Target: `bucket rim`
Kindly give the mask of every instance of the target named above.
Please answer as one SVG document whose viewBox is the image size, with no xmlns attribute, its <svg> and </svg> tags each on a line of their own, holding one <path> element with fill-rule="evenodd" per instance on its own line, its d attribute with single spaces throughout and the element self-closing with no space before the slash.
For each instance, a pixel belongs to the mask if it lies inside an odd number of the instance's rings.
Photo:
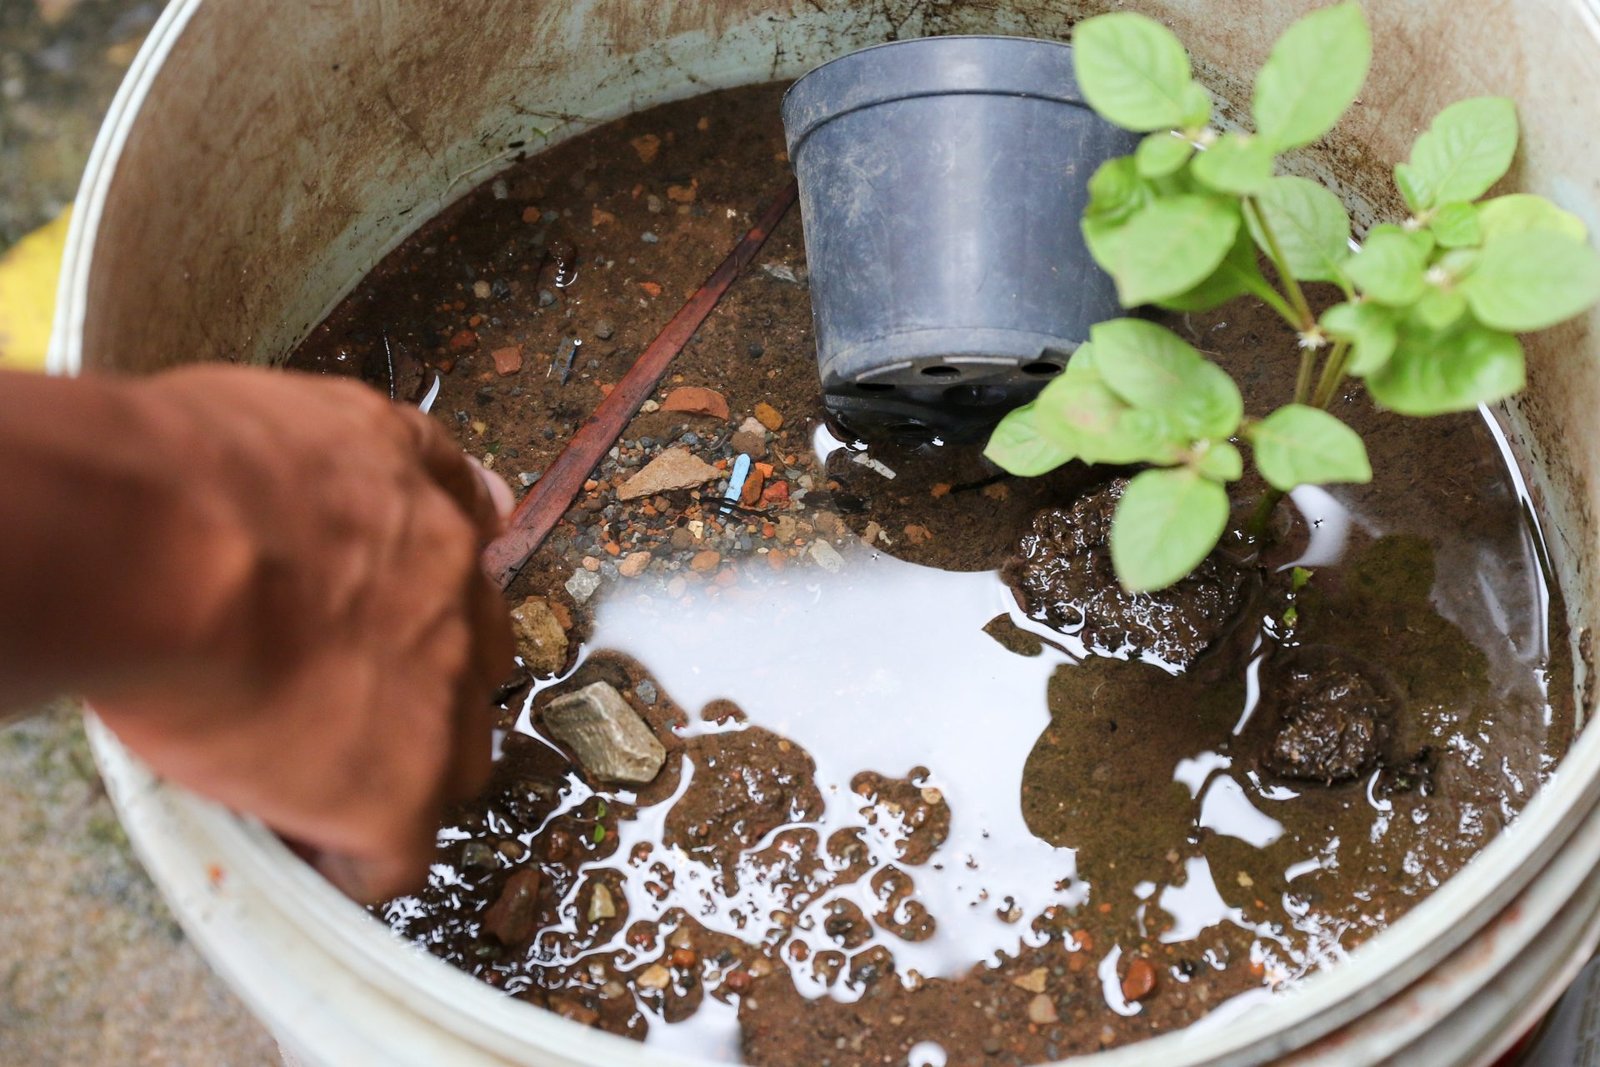
<svg viewBox="0 0 1600 1067">
<path fill-rule="evenodd" d="M 519 1002 L 394 939 L 259 826 L 181 790 L 160 784 L 102 728 L 90 737 L 125 827 L 185 927 L 251 1005 L 266 1018 L 286 1018 L 263 1005 L 264 977 L 241 972 L 219 957 L 253 937 L 238 911 L 205 892 L 206 865 L 218 856 L 239 860 L 239 869 L 264 878 L 255 891 L 288 886 L 291 892 L 267 902 L 282 921 L 277 928 L 308 936 L 323 927 L 305 921 L 307 913 L 325 911 L 329 929 L 348 933 L 342 944 L 361 954 L 343 965 L 363 964 L 418 995 L 408 1004 L 480 1056 L 463 1062 L 512 1063 L 538 1053 L 570 1054 L 617 1067 L 707 1067 L 716 1061 L 679 1056 L 582 1026 Z M 1139 1067 L 1160 1057 L 1171 1066 L 1239 1067 L 1273 1061 L 1413 992 L 1408 988 L 1490 924 L 1509 915 L 1506 907 L 1556 863 L 1600 866 L 1600 833 L 1574 841 L 1600 805 L 1600 729 L 1585 729 L 1518 818 L 1415 909 L 1356 949 L 1352 960 L 1311 976 L 1294 992 L 1209 1031 L 1193 1027 L 1066 1062 L 1087 1067 Z M 67 240 L 48 366 L 50 373 L 75 374 L 83 367 L 83 333 L 96 236 L 125 145 L 166 59 L 205 0 L 173 0 L 150 33 L 119 89 L 90 156 Z M 1600 0 L 1571 0 L 1584 15 L 1600 49 Z M 1444 992 L 1418 996 L 1418 1013 L 1442 1019 Z M 1542 926 L 1540 916 L 1527 911 L 1514 917 L 1531 939 Z M 263 953 L 282 946 L 254 944 Z"/>
</svg>

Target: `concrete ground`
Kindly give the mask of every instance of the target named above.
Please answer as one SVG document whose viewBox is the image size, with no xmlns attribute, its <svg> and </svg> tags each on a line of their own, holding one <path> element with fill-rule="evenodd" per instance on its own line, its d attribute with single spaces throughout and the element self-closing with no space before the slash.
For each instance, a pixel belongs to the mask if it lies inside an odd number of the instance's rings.
<svg viewBox="0 0 1600 1067">
<path fill-rule="evenodd" d="M 76 711 L 61 704 L 0 728 L 0 1066 L 157 1065 L 223 1067 L 278 1064 L 275 1045 L 195 952 L 134 857 L 97 776 Z M 127 65 L 163 5 L 145 0 L 0 0 L 0 252 L 56 215 L 72 198 L 98 123 Z"/>
</svg>

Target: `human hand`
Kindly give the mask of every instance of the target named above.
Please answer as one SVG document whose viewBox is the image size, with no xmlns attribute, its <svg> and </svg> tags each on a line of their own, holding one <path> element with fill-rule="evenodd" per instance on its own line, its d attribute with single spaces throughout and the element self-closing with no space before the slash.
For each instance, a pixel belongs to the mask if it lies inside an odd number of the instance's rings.
<svg viewBox="0 0 1600 1067">
<path fill-rule="evenodd" d="M 139 446 L 176 460 L 167 477 L 145 487 L 145 507 L 162 510 L 164 520 L 131 554 L 156 572 L 136 585 L 151 598 L 142 610 L 111 612 L 153 632 L 121 634 L 123 647 L 145 649 L 134 669 L 106 670 L 83 690 L 100 717 L 157 773 L 260 819 L 296 844 L 341 890 L 362 901 L 378 900 L 413 888 L 427 870 L 443 808 L 473 796 L 487 780 L 490 762 L 490 695 L 511 671 L 513 650 L 505 603 L 478 567 L 479 550 L 499 529 L 512 497 L 505 484 L 467 459 L 436 423 L 357 384 L 246 368 L 213 366 L 176 370 L 133 384 L 141 414 Z"/>
</svg>

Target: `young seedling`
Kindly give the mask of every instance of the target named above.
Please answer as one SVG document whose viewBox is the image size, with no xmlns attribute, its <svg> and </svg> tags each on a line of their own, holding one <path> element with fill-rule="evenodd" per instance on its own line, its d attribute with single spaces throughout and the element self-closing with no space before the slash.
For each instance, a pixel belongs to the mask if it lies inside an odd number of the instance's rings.
<svg viewBox="0 0 1600 1067">
<path fill-rule="evenodd" d="M 1321 9 L 1299 20 L 1277 41 L 1255 84 L 1251 110 L 1255 131 L 1220 132 L 1211 124 L 1212 103 L 1179 40 L 1157 21 L 1132 13 L 1112 13 L 1079 23 L 1073 37 L 1076 77 L 1086 101 L 1107 121 L 1146 135 L 1134 154 L 1108 161 L 1091 177 L 1082 230 L 1092 257 L 1114 278 L 1122 306 L 1152 305 L 1179 311 L 1209 310 L 1247 294 L 1270 305 L 1298 334 L 1299 365 L 1293 400 L 1266 415 L 1247 417 L 1233 379 L 1171 331 L 1144 320 L 1120 319 L 1097 324 L 1058 377 L 1033 402 L 1006 415 L 992 435 L 985 455 L 1014 475 L 1036 476 L 1067 462 L 1149 465 L 1129 482 L 1114 518 L 1110 545 L 1117 577 L 1130 590 L 1162 589 L 1187 575 L 1214 549 L 1230 522 L 1228 484 L 1243 477 L 1242 439 L 1269 490 L 1256 509 L 1249 533 L 1259 537 L 1281 496 L 1298 485 L 1369 482 L 1372 471 L 1360 436 L 1327 410 L 1351 376 L 1361 379 L 1373 401 L 1395 413 L 1418 416 L 1464 411 L 1511 396 L 1524 385 L 1524 353 L 1515 334 L 1545 328 L 1577 315 L 1600 299 L 1600 263 L 1580 219 L 1540 197 L 1520 193 L 1480 200 L 1511 166 L 1519 133 L 1514 105 L 1501 97 L 1468 98 L 1442 110 L 1393 174 L 1409 216 L 1400 223 L 1373 226 L 1353 252 L 1351 221 L 1337 196 L 1312 180 L 1276 173 L 1278 157 L 1323 138 L 1354 101 L 1369 69 L 1372 42 L 1362 10 L 1353 1 Z M 1344 298 L 1316 316 L 1302 287 L 1313 282 L 1336 285 Z"/>
</svg>

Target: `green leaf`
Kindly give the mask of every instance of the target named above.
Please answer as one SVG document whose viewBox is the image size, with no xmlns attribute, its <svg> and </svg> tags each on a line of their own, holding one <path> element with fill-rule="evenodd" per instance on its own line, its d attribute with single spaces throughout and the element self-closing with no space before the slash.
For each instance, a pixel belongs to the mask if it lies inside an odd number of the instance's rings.
<svg viewBox="0 0 1600 1067">
<path fill-rule="evenodd" d="M 1470 203 L 1458 201 L 1442 205 L 1435 210 L 1428 224 L 1428 228 L 1433 235 L 1439 247 L 1449 249 L 1477 246 L 1484 239 L 1476 208 Z"/>
<path fill-rule="evenodd" d="M 1543 197 L 1529 194 L 1511 194 L 1490 199 L 1478 205 L 1478 218 L 1483 240 L 1514 233 L 1533 231 L 1545 231 L 1563 234 L 1579 241 L 1587 241 L 1587 227 L 1579 217 L 1561 209 Z"/>
<path fill-rule="evenodd" d="M 1479 97 L 1459 101 L 1443 109 L 1413 145 L 1405 179 L 1414 192 L 1406 197 L 1414 212 L 1454 201 L 1473 201 L 1480 197 L 1507 172 L 1514 156 L 1518 138 L 1518 124 L 1514 103 L 1504 97 Z M 1401 172 L 1397 167 L 1397 184 Z"/>
<path fill-rule="evenodd" d="M 1189 59 L 1180 41 L 1172 32 L 1151 18 L 1128 11 L 1092 17 L 1076 26 L 1072 37 L 1074 68 L 1078 86 L 1092 109 L 1111 122 L 1128 130 L 1145 132 L 1182 127 L 1197 104 L 1188 88 L 1192 83 Z"/>
<path fill-rule="evenodd" d="M 1313 12 L 1294 23 L 1277 41 L 1256 80 L 1252 109 L 1258 133 L 1279 151 L 1311 143 L 1327 133 L 1356 98 L 1365 79 L 1371 59 L 1371 38 L 1365 18 L 1358 3 L 1347 2 Z"/>
<path fill-rule="evenodd" d="M 1143 471 L 1128 482 L 1114 517 L 1109 541 L 1114 570 L 1121 584 L 1130 591 L 1152 591 L 1170 586 L 1189 574 L 1217 546 L 1229 518 L 1229 500 L 1224 487 L 1186 468 Z"/>
<path fill-rule="evenodd" d="M 1425 210 L 1428 193 L 1420 178 L 1408 163 L 1400 162 L 1394 166 L 1394 181 L 1409 211 L 1414 215 L 1419 215 Z"/>
<path fill-rule="evenodd" d="M 1395 312 L 1369 301 L 1356 303 L 1341 303 L 1328 308 L 1321 317 L 1320 324 L 1331 337 L 1352 344 L 1347 366 L 1348 373 L 1364 377 L 1379 370 L 1389 359 L 1397 344 L 1397 330 Z"/>
<path fill-rule="evenodd" d="M 1110 159 L 1097 168 L 1087 183 L 1089 198 L 1084 217 L 1119 224 L 1125 221 L 1152 199 L 1150 189 L 1140 180 L 1134 156 L 1124 156 Z"/>
<path fill-rule="evenodd" d="M 1204 196 L 1182 195 L 1152 202 L 1135 213 L 1121 228 L 1092 236 L 1088 227 L 1084 231 L 1095 259 L 1115 278 L 1121 303 L 1129 308 L 1184 293 L 1206 279 L 1228 254 L 1239 227 L 1239 219 L 1228 204 Z"/>
<path fill-rule="evenodd" d="M 1184 110 L 1184 119 L 1179 128 L 1187 131 L 1199 131 L 1205 128 L 1209 123 L 1213 107 L 1213 102 L 1209 91 L 1198 82 L 1192 82 L 1182 91 L 1182 99 Z"/>
<path fill-rule="evenodd" d="M 1417 328 L 1407 329 L 1388 364 L 1365 381 L 1369 392 L 1377 402 L 1400 414 L 1422 416 L 1473 410 L 1479 405 L 1500 400 L 1520 390 L 1525 382 L 1524 353 L 1516 337 L 1466 321 L 1450 331 L 1431 333 Z"/>
<path fill-rule="evenodd" d="M 1107 387 L 1135 408 L 1164 413 L 1176 420 L 1176 430 L 1188 440 L 1199 438 L 1225 438 L 1233 433 L 1242 417 L 1243 405 L 1237 386 L 1225 371 L 1203 358 L 1196 350 L 1167 328 L 1143 320 L 1124 318 L 1098 323 L 1091 330 L 1091 342 L 1096 352 L 1096 365 Z"/>
<path fill-rule="evenodd" d="M 1243 475 L 1243 458 L 1238 448 L 1228 441 L 1202 442 L 1191 464 L 1192 469 L 1207 479 L 1221 483 L 1238 480 Z"/>
<path fill-rule="evenodd" d="M 1194 152 L 1193 145 L 1185 138 L 1173 131 L 1158 131 L 1143 138 L 1134 155 L 1138 175 L 1147 178 L 1158 178 L 1171 174 L 1180 169 Z"/>
<path fill-rule="evenodd" d="M 1424 285 L 1425 254 L 1413 237 L 1392 226 L 1381 226 L 1374 229 L 1360 250 L 1345 263 L 1345 271 L 1350 280 L 1374 301 L 1391 306 L 1407 306 L 1423 295 Z"/>
<path fill-rule="evenodd" d="M 1097 369 L 1088 365 L 1074 370 L 1079 358 L 1076 353 L 1068 365 L 1068 372 L 1050 382 L 1032 404 L 1036 411 L 1029 421 L 1036 432 L 1072 456 L 1089 463 L 1126 464 L 1140 462 L 1174 463 L 1189 441 L 1166 419 L 1143 418 L 1104 383 Z"/>
<path fill-rule="evenodd" d="M 1414 305 L 1413 313 L 1418 321 L 1433 330 L 1443 330 L 1454 324 L 1467 310 L 1466 298 L 1459 292 L 1430 285 L 1420 300 Z"/>
<path fill-rule="evenodd" d="M 1256 197 L 1254 202 L 1279 243 L 1290 272 L 1301 281 L 1338 281 L 1344 278 L 1343 264 L 1349 257 L 1350 224 L 1343 206 L 1336 196 L 1318 183 L 1299 177 L 1275 177 Z M 1251 233 L 1258 247 L 1270 255 L 1265 237 L 1254 217 L 1246 217 Z"/>
<path fill-rule="evenodd" d="M 1241 228 L 1230 251 L 1214 272 L 1198 285 L 1184 293 L 1157 301 L 1158 306 L 1172 310 L 1185 311 L 1203 311 L 1215 308 L 1241 295 L 1260 292 L 1268 287 L 1257 262 L 1255 247 L 1248 233 Z"/>
<path fill-rule="evenodd" d="M 1192 169 L 1195 178 L 1204 185 L 1218 192 L 1244 195 L 1259 191 L 1272 180 L 1274 156 L 1271 146 L 1265 140 L 1235 133 L 1229 133 L 1218 139 L 1196 157 Z"/>
<path fill-rule="evenodd" d="M 1475 269 L 1459 285 L 1477 319 L 1493 328 L 1518 332 L 1542 329 L 1575 316 L 1600 300 L 1600 257 L 1586 244 L 1547 230 L 1500 235 L 1485 243 Z"/>
<path fill-rule="evenodd" d="M 1300 566 L 1294 566 L 1291 571 L 1291 591 L 1297 593 L 1304 589 L 1314 575 L 1313 571 Z"/>
<path fill-rule="evenodd" d="M 1371 481 L 1372 472 L 1363 442 L 1358 434 L 1332 415 L 1318 408 L 1300 404 L 1288 404 L 1253 425 L 1248 435 L 1253 446 L 1256 466 L 1266 481 L 1275 488 L 1286 492 L 1303 484 L 1364 483 Z"/>
<path fill-rule="evenodd" d="M 1042 433 L 1038 424 L 1043 417 L 1034 402 L 1008 412 L 995 428 L 984 451 L 984 456 L 1009 473 L 1024 477 L 1035 477 L 1046 473 L 1076 457 L 1073 453 Z"/>
</svg>

